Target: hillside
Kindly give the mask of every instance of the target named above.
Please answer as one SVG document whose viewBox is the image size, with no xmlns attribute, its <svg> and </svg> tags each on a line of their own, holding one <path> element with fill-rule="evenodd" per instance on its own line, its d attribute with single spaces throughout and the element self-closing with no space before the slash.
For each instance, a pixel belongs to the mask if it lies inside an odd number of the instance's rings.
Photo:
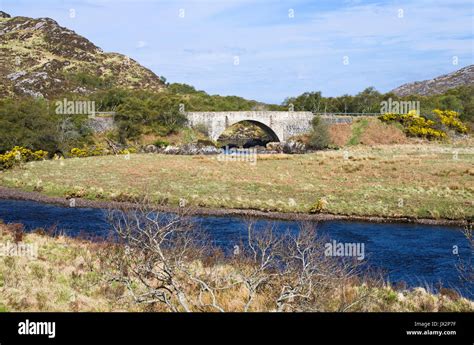
<svg viewBox="0 0 474 345">
<path fill-rule="evenodd" d="M 118 86 L 131 89 L 161 90 L 164 86 L 163 81 L 150 70 L 142 66 L 132 59 L 118 53 L 107 53 L 85 38 L 66 28 L 62 27 L 55 21 L 49 18 L 43 18 L 11 17 L 4 12 L 0 12 L 0 97 L 19 95 L 42 96 L 48 98 L 64 92 L 73 92 L 83 94 L 87 94 L 99 88 Z"/>
<path fill-rule="evenodd" d="M 463 86 L 474 85 L 474 65 L 469 65 L 454 72 L 428 80 L 404 84 L 397 88 L 390 91 L 399 96 L 417 95 L 428 96 L 441 94 L 452 88 Z"/>
</svg>

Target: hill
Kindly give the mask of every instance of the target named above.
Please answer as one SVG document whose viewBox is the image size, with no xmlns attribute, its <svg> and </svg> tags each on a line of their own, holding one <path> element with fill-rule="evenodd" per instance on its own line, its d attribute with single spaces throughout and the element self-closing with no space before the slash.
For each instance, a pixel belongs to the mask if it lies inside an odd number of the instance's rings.
<svg viewBox="0 0 474 345">
<path fill-rule="evenodd" d="M 469 65 L 454 72 L 437 77 L 433 79 L 405 84 L 391 91 L 398 96 L 420 95 L 425 96 L 429 96 L 441 94 L 451 89 L 461 86 L 467 86 L 474 85 L 474 65 Z"/>
<path fill-rule="evenodd" d="M 67 92 L 73 92 L 81 94 L 87 94 L 101 88 L 118 87 L 133 89 L 161 90 L 164 86 L 164 82 L 155 74 L 132 59 L 121 54 L 115 53 L 107 53 L 87 39 L 68 29 L 61 26 L 53 19 L 47 18 L 10 17 L 6 12 L 0 12 L 0 97 L 19 95 L 42 96 L 47 98 Z"/>
</svg>

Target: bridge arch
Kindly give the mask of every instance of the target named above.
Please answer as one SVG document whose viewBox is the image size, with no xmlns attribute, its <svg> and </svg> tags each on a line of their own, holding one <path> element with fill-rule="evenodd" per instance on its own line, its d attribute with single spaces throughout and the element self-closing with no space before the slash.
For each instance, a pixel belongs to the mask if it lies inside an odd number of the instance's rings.
<svg viewBox="0 0 474 345">
<path fill-rule="evenodd" d="M 254 120 L 247 119 L 243 120 L 237 121 L 233 123 L 227 122 L 227 126 L 220 133 L 218 132 L 215 133 L 216 140 L 219 140 L 224 132 L 233 126 L 240 123 L 245 123 L 245 122 L 249 123 L 258 127 L 269 137 L 271 142 L 278 142 L 282 141 L 272 128 L 268 125 L 260 121 Z"/>
</svg>

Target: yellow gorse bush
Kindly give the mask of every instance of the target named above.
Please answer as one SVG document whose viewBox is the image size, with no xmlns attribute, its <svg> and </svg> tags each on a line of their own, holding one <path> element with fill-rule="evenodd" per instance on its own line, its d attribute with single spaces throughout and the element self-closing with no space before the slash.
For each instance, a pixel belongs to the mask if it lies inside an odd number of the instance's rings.
<svg viewBox="0 0 474 345">
<path fill-rule="evenodd" d="M 74 148 L 70 150 L 70 154 L 72 157 L 81 158 L 83 157 L 98 156 L 110 154 L 102 147 L 100 146 L 96 146 L 91 148 L 90 147 L 78 148 Z M 117 153 L 121 155 L 125 155 L 135 153 L 137 152 L 137 149 L 133 147 L 129 147 L 129 148 L 119 150 Z"/>
<path fill-rule="evenodd" d="M 89 155 L 87 150 L 85 149 L 76 148 L 72 148 L 70 152 L 70 153 L 72 157 L 87 157 Z"/>
<path fill-rule="evenodd" d="M 418 115 L 416 111 L 412 110 L 406 114 L 401 114 L 387 113 L 380 116 L 379 119 L 384 122 L 398 122 L 402 124 L 404 128 L 406 133 L 411 136 L 427 138 L 428 139 L 442 139 L 447 137 L 447 135 L 444 131 L 434 128 L 435 122 Z"/>
<path fill-rule="evenodd" d="M 411 111 L 406 114 L 401 114 L 387 113 L 380 116 L 379 119 L 385 122 L 398 122 L 402 124 L 407 134 L 411 136 L 421 137 L 429 139 L 442 139 L 447 138 L 447 133 L 441 129 L 437 129 L 440 127 L 450 129 L 463 134 L 468 132 L 468 128 L 459 119 L 459 115 L 456 111 L 434 109 L 433 113 L 439 119 L 439 123 L 425 118 L 417 114 L 416 111 Z"/>
<path fill-rule="evenodd" d="M 102 146 L 95 146 L 91 148 L 90 147 L 78 148 L 72 148 L 70 151 L 70 155 L 73 157 L 83 157 L 96 156 L 100 156 L 106 154 L 106 152 Z"/>
<path fill-rule="evenodd" d="M 443 125 L 460 133 L 467 133 L 468 129 L 459 119 L 459 115 L 457 112 L 453 111 L 446 110 L 444 111 L 437 109 L 436 108 L 433 112 L 440 120 Z"/>
<path fill-rule="evenodd" d="M 33 151 L 27 148 L 21 147 L 16 145 L 15 147 L 3 154 L 0 154 L 0 169 L 5 169 L 10 168 L 23 162 L 35 161 L 42 160 L 46 159 L 48 155 L 48 151 L 41 150 Z"/>
<path fill-rule="evenodd" d="M 132 147 L 130 147 L 126 149 L 120 149 L 122 150 L 118 151 L 118 154 L 123 155 L 132 154 L 137 152 L 136 148 Z"/>
</svg>

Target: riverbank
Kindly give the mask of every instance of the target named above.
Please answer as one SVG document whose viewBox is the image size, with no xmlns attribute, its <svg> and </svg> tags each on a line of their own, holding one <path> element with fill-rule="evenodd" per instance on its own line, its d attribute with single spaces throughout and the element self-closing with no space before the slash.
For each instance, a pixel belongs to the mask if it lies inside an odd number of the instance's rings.
<svg viewBox="0 0 474 345">
<path fill-rule="evenodd" d="M 474 156 L 468 143 L 452 145 L 444 144 L 420 144 L 368 146 L 358 146 L 336 151 L 325 151 L 302 155 L 259 155 L 254 163 L 242 161 L 221 161 L 212 156 L 178 156 L 155 154 L 134 154 L 130 155 L 81 158 L 53 161 L 31 162 L 19 168 L 0 172 L 0 186 L 31 192 L 39 192 L 48 197 L 59 198 L 58 202 L 65 203 L 64 198 L 75 198 L 77 207 L 82 205 L 103 207 L 110 202 L 130 202 L 146 195 L 153 201 L 171 208 L 181 205 L 189 206 L 202 214 L 223 215 L 262 215 L 279 219 L 343 219 L 352 220 L 414 222 L 433 224 L 462 225 L 474 217 L 474 168 Z"/>
<path fill-rule="evenodd" d="M 42 232 L 21 234 L 15 226 L 0 224 L 0 244 L 4 245 L 9 242 L 11 248 L 15 240 L 36 250 L 36 256 L 0 255 L 0 311 L 167 311 L 166 307 L 160 304 L 137 303 L 130 292 L 117 280 L 113 281 L 115 272 L 109 267 L 111 258 L 117 254 L 114 247 L 103 243 L 94 243 L 80 239 L 60 236 L 52 237 Z M 324 282 L 336 284 L 327 289 L 316 289 L 320 294 L 317 298 L 320 311 L 351 311 L 368 312 L 385 311 L 406 312 L 429 311 L 470 312 L 474 311 L 474 302 L 460 296 L 454 290 L 442 289 L 439 294 L 433 294 L 420 287 L 412 289 L 392 286 L 388 283 L 353 277 L 347 280 L 338 281 L 336 270 L 333 276 L 327 272 Z M 207 279 L 211 276 L 222 284 L 228 286 L 224 292 L 216 294 L 216 303 L 226 311 L 242 311 L 248 298 L 246 291 L 238 282 L 248 273 L 249 265 L 237 262 L 215 261 L 203 262 L 195 260 L 188 264 L 199 279 Z M 279 293 L 278 282 L 273 278 L 255 295 L 250 311 L 274 311 L 276 307 L 273 295 Z M 200 291 L 199 286 L 183 280 L 182 285 L 187 297 L 190 309 L 194 311 L 215 311 L 209 300 L 209 296 L 204 295 L 206 307 L 200 307 L 198 296 Z"/>
<path fill-rule="evenodd" d="M 408 223 L 428 225 L 465 226 L 468 224 L 468 220 L 428 219 L 423 219 L 404 217 L 351 216 L 339 215 L 321 213 L 313 214 L 289 213 L 240 209 L 215 209 L 203 207 L 191 207 L 187 210 L 187 214 L 193 215 L 210 216 L 232 216 L 258 218 L 273 220 L 304 221 L 331 221 L 335 220 L 344 221 L 358 221 L 374 223 Z M 71 207 L 71 199 L 63 197 L 54 197 L 43 194 L 39 192 L 31 192 L 13 188 L 0 187 L 0 199 L 11 200 L 16 200 L 33 201 L 65 207 Z M 113 209 L 116 208 L 132 208 L 135 204 L 131 202 L 127 202 L 92 200 L 78 198 L 74 198 L 74 207 L 83 208 Z M 156 208 L 165 212 L 174 212 L 178 211 L 179 207 L 167 206 L 158 206 Z"/>
</svg>

